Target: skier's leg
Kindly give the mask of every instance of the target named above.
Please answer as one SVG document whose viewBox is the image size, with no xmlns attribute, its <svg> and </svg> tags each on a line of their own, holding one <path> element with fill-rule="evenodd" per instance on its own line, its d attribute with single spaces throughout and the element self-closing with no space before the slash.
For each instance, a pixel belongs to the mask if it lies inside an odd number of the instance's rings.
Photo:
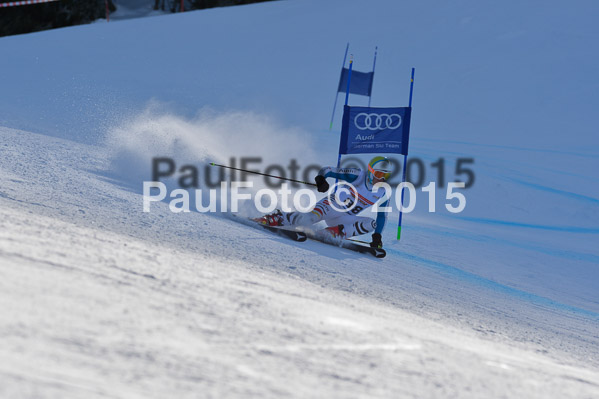
<svg viewBox="0 0 599 399">
<path fill-rule="evenodd" d="M 309 226 L 315 224 L 321 220 L 321 215 L 317 213 L 313 210 L 313 211 L 307 213 L 295 211 L 294 212 L 284 213 L 284 225 L 303 226 Z"/>
<path fill-rule="evenodd" d="M 376 226 L 376 221 L 373 219 L 368 217 L 352 216 L 354 215 L 343 214 L 342 216 L 326 220 L 327 225 L 334 229 L 338 226 L 343 226 L 341 230 L 342 230 L 344 237 L 351 237 L 368 233 L 375 230 Z"/>
<path fill-rule="evenodd" d="M 253 220 L 259 223 L 270 226 L 310 226 L 328 217 L 339 215 L 330 206 L 326 197 L 321 199 L 310 212 L 283 212 L 278 209 L 272 213 Z"/>
<path fill-rule="evenodd" d="M 369 233 L 375 230 L 377 225 L 375 219 L 367 217 L 350 217 L 344 220 L 344 229 L 346 233 L 346 237 L 350 237 L 362 235 Z"/>
<path fill-rule="evenodd" d="M 305 226 L 309 226 L 319 222 L 319 221 L 324 220 L 332 216 L 336 217 L 337 213 L 331 208 L 328 199 L 325 197 L 316 204 L 312 211 L 308 212 L 296 212 L 284 213 L 284 221 L 286 225 Z"/>
</svg>

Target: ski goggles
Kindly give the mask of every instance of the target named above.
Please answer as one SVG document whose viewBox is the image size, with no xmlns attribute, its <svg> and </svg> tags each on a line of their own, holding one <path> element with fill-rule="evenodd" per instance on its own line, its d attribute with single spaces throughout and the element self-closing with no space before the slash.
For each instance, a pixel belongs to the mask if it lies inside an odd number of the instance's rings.
<svg viewBox="0 0 599 399">
<path fill-rule="evenodd" d="M 369 165 L 368 164 L 368 168 L 375 178 L 380 179 L 385 179 L 385 180 L 389 177 L 390 173 L 390 171 L 382 170 L 375 170 Z"/>
</svg>

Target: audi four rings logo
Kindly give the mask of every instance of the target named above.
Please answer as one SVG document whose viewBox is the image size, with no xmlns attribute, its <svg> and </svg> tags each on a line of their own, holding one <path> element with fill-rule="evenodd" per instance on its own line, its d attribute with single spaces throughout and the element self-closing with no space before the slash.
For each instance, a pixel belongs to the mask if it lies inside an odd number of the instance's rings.
<svg viewBox="0 0 599 399">
<path fill-rule="evenodd" d="M 393 129 L 397 129 L 401 124 L 401 116 L 398 114 L 377 114 L 373 113 L 369 114 L 365 113 L 359 113 L 354 119 L 354 123 L 356 127 L 361 130 L 370 130 Z"/>
</svg>

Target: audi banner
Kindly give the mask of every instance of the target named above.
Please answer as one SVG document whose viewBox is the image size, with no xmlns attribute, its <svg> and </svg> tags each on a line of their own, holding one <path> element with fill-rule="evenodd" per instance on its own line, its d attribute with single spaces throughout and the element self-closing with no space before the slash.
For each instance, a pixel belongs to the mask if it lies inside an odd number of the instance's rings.
<svg viewBox="0 0 599 399">
<path fill-rule="evenodd" d="M 385 108 L 355 107 L 344 106 L 339 154 L 387 153 L 394 153 L 407 155 L 408 151 L 409 134 L 411 107 Z"/>
</svg>

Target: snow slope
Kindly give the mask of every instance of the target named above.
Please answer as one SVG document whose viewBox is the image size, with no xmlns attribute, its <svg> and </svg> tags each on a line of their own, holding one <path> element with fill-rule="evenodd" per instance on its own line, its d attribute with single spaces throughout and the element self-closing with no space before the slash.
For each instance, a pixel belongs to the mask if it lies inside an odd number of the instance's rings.
<svg viewBox="0 0 599 399">
<path fill-rule="evenodd" d="M 598 393 L 599 294 L 597 149 L 592 112 L 595 106 L 597 56 L 588 52 L 599 31 L 590 23 L 596 4 L 582 1 L 578 9 L 559 4 L 541 9 L 520 3 L 484 6 L 476 2 L 402 4 L 391 1 L 305 1 L 278 2 L 84 26 L 0 39 L 2 86 L 0 101 L 0 265 L 2 302 L 0 392 L 5 397 L 319 396 L 439 396 L 595 397 Z M 369 70 L 373 45 L 379 46 L 373 106 L 405 105 L 410 66 L 417 66 L 411 153 L 429 163 L 444 156 L 449 180 L 457 157 L 475 157 L 476 184 L 466 191 L 467 211 L 456 216 L 443 210 L 444 193 L 437 192 L 437 213 L 428 213 L 425 197 L 419 197 L 416 212 L 405 216 L 402 241 L 394 242 L 395 212 L 383 237 L 389 256 L 381 261 L 312 242 L 296 244 L 216 215 L 169 212 L 167 203 L 153 204 L 152 213 L 142 213 L 141 181 L 149 177 L 152 156 L 172 156 L 180 163 L 227 162 L 230 156 L 262 156 L 266 164 L 298 159 L 304 165 L 334 163 L 339 130 L 326 131 L 343 50 L 348 39 L 356 56 L 356 69 Z"/>
<path fill-rule="evenodd" d="M 572 308 L 465 273 L 425 256 L 393 251 L 382 261 L 312 242 L 298 244 L 224 219 L 196 213 L 174 215 L 163 202 L 150 214 L 140 212 L 140 196 L 97 175 L 109 166 L 110 158 L 103 148 L 3 128 L 0 256 L 2 317 L 0 388 L 3 397 L 153 397 L 294 396 L 385 397 L 460 396 L 593 397 L 598 393 L 597 314 Z"/>
</svg>

